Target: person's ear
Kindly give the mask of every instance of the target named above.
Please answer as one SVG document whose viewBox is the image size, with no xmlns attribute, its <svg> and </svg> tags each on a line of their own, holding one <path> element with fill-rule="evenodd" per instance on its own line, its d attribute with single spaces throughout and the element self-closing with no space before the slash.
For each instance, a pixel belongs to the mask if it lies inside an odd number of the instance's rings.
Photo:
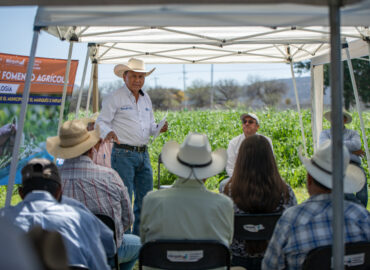
<svg viewBox="0 0 370 270">
<path fill-rule="evenodd" d="M 62 193 L 62 189 L 60 185 L 57 190 L 55 192 L 54 196 L 57 201 L 60 201 L 61 199 Z"/>
<path fill-rule="evenodd" d="M 24 198 L 26 196 L 24 195 L 24 191 L 22 186 L 19 186 L 18 189 L 18 193 L 23 201 Z"/>
</svg>

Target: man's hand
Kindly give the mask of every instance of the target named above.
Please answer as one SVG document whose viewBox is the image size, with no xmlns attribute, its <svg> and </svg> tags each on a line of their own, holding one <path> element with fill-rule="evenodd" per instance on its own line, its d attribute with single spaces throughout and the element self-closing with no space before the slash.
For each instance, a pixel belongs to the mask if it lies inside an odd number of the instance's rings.
<svg viewBox="0 0 370 270">
<path fill-rule="evenodd" d="M 120 144 L 120 143 L 117 136 L 114 131 L 110 131 L 112 132 L 109 132 L 104 140 L 104 142 L 112 142 L 112 141 L 118 144 Z"/>
<path fill-rule="evenodd" d="M 352 154 L 362 157 L 366 154 L 365 153 L 362 149 L 358 149 L 360 150 L 353 151 Z"/>
<path fill-rule="evenodd" d="M 166 121 L 164 125 L 161 129 L 160 132 L 162 133 L 167 131 L 168 129 L 168 122 Z"/>
</svg>

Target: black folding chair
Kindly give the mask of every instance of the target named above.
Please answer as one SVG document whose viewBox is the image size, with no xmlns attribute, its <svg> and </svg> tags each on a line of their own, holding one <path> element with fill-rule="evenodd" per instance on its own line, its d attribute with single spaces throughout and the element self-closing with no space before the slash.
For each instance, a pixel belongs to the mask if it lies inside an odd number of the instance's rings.
<svg viewBox="0 0 370 270">
<path fill-rule="evenodd" d="M 162 162 L 161 155 L 160 153 L 158 157 L 158 158 L 157 177 L 157 188 L 158 190 L 163 189 L 169 188 L 173 186 L 171 185 L 161 185 L 160 180 L 160 171 Z"/>
<path fill-rule="evenodd" d="M 115 226 L 114 220 L 109 216 L 102 214 L 96 214 L 94 215 L 98 218 L 107 226 L 113 231 L 115 243 L 117 243 L 117 240 Z M 114 254 L 115 268 L 117 270 L 119 270 L 119 264 L 117 251 L 115 255 Z"/>
<path fill-rule="evenodd" d="M 71 270 L 89 270 L 89 268 L 83 265 L 69 265 L 68 269 Z"/>
<path fill-rule="evenodd" d="M 139 270 L 141 270 L 143 266 L 169 270 L 196 270 L 211 269 L 219 267 L 225 267 L 229 270 L 230 268 L 230 252 L 227 246 L 218 241 L 210 240 L 155 240 L 157 241 L 146 242 L 141 248 L 139 258 Z"/>
<path fill-rule="evenodd" d="M 278 212 L 279 213 L 257 214 L 235 214 L 234 219 L 234 238 L 241 240 L 259 241 L 260 240 L 270 240 L 276 224 L 282 213 Z"/>
<path fill-rule="evenodd" d="M 358 242 L 356 243 L 347 243 L 345 246 L 345 254 L 344 261 L 345 269 L 358 270 L 370 270 L 370 242 Z M 308 253 L 304 262 L 302 270 L 309 270 L 313 269 L 318 270 L 325 270 L 332 269 L 332 244 L 327 246 L 319 247 L 312 250 Z"/>
</svg>

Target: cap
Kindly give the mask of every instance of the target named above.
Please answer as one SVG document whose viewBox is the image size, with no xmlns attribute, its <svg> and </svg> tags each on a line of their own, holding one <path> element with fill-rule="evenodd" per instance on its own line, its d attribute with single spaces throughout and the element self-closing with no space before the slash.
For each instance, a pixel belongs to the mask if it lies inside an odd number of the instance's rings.
<svg viewBox="0 0 370 270">
<path fill-rule="evenodd" d="M 240 118 L 242 122 L 244 118 L 248 116 L 256 120 L 256 123 L 259 124 L 259 120 L 257 116 L 255 114 L 251 113 L 245 113 L 241 115 Z"/>
<path fill-rule="evenodd" d="M 22 176 L 22 183 L 23 183 L 28 180 L 34 178 L 41 178 L 46 180 L 50 180 L 58 183 L 61 184 L 61 180 L 59 174 L 57 166 L 54 163 L 49 160 L 42 158 L 37 158 L 30 160 L 25 167 L 21 170 Z"/>
</svg>

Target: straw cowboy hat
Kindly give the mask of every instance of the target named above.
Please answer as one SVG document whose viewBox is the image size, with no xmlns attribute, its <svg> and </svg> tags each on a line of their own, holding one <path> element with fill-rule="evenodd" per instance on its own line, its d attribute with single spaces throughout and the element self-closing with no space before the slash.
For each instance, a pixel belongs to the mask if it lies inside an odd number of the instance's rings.
<svg viewBox="0 0 370 270">
<path fill-rule="evenodd" d="M 98 128 L 88 132 L 86 124 L 83 120 L 77 119 L 70 121 L 66 121 L 61 127 L 59 132 L 59 136 L 51 137 L 47 138 L 47 143 L 46 147 L 48 152 L 55 157 L 66 159 L 77 157 L 81 155 L 90 149 L 97 144 L 100 139 L 100 133 Z"/>
<path fill-rule="evenodd" d="M 212 152 L 210 144 L 206 135 L 205 134 L 189 133 L 181 145 L 174 141 L 167 142 L 163 147 L 161 155 L 162 161 L 166 168 L 171 172 L 182 178 L 201 180 L 215 175 L 221 172 L 225 167 L 227 159 L 227 154 L 225 149 L 219 149 L 213 152 Z"/>
<path fill-rule="evenodd" d="M 156 68 L 151 69 L 150 71 L 146 70 L 144 61 L 136 58 L 130 58 L 127 64 L 128 65 L 120 64 L 119 64 L 114 67 L 114 72 L 117 77 L 122 78 L 125 71 L 132 71 L 141 73 L 145 73 L 145 76 L 149 76 L 155 69 Z"/>
<path fill-rule="evenodd" d="M 310 175 L 317 181 L 326 187 L 332 190 L 332 145 L 330 139 L 324 143 L 322 145 L 312 157 L 310 160 L 302 155 L 302 149 L 299 150 L 299 157 L 301 161 Z M 364 186 L 365 182 L 365 176 L 362 170 L 357 166 L 350 164 L 350 155 L 347 147 L 343 146 L 343 161 L 344 181 L 344 193 L 354 193 L 359 191 Z"/>
<path fill-rule="evenodd" d="M 352 119 L 351 115 L 347 111 L 343 109 L 343 116 L 346 117 L 347 120 L 346 123 L 347 124 L 351 122 L 352 122 Z M 327 111 L 329 112 L 324 113 L 324 115 L 323 115 L 325 119 L 328 119 L 326 120 L 331 121 L 331 111 Z"/>
</svg>

